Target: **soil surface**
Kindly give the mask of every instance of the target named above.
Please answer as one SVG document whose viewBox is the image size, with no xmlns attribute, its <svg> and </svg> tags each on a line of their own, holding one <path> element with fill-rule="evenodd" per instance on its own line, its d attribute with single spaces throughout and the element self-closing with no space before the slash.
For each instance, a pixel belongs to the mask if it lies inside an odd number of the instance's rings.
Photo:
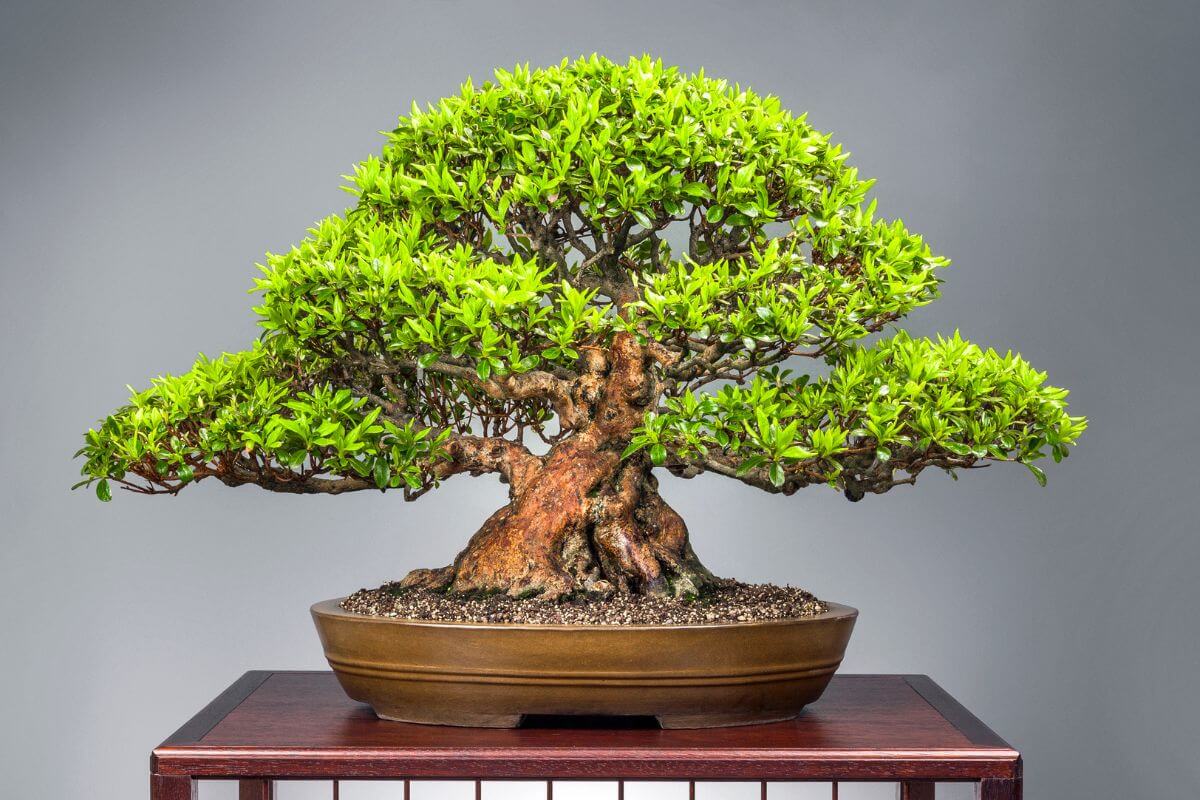
<svg viewBox="0 0 1200 800">
<path fill-rule="evenodd" d="M 480 596 L 453 595 L 417 588 L 403 588 L 397 583 L 386 584 L 376 589 L 361 589 L 341 603 L 343 610 L 371 616 L 429 621 L 491 623 L 606 625 L 681 625 L 763 621 L 813 616 L 828 610 L 827 605 L 802 589 L 768 584 L 745 584 L 730 580 L 722 582 L 699 597 L 689 599 L 616 593 L 605 595 L 579 595 L 560 600 L 516 599 L 503 594 Z"/>
</svg>

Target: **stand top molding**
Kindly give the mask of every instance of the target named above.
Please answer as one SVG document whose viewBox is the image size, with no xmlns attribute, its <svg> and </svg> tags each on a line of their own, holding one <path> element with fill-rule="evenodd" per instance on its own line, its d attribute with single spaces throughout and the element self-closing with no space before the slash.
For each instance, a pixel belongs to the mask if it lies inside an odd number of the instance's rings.
<svg viewBox="0 0 1200 800">
<path fill-rule="evenodd" d="M 928 677 L 911 675 L 836 675 L 821 699 L 794 720 L 771 724 L 697 730 L 660 730 L 646 725 L 569 727 L 549 719 L 540 726 L 511 729 L 459 728 L 398 723 L 377 719 L 367 706 L 348 699 L 330 672 L 256 671 L 246 673 L 152 752 L 152 772 L 201 778 L 421 778 L 488 779 L 844 780 L 899 779 L 942 780 L 1020 779 L 1021 755 Z"/>
</svg>

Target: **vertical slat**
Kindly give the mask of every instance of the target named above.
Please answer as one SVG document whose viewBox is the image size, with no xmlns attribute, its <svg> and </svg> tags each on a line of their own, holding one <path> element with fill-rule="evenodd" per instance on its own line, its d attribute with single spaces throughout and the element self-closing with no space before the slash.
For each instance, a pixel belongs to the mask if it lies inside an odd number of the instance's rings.
<svg viewBox="0 0 1200 800">
<path fill-rule="evenodd" d="M 617 785 L 617 800 L 624 800 L 624 780 L 618 780 Z"/>
<path fill-rule="evenodd" d="M 269 779 L 257 778 L 239 779 L 239 800 L 273 800 L 274 794 L 274 782 Z"/>
<path fill-rule="evenodd" d="M 479 778 L 474 781 L 474 794 L 475 800 L 481 800 L 482 796 L 482 782 Z"/>
<path fill-rule="evenodd" d="M 1022 800 L 1022 782 L 1019 778 L 1015 780 L 997 779 L 983 779 L 977 784 L 976 797 L 980 800 Z"/>
<path fill-rule="evenodd" d="M 339 782 L 336 778 L 332 782 L 332 800 L 339 800 L 340 790 Z"/>
<path fill-rule="evenodd" d="M 935 800 L 935 785 L 933 782 L 917 781 L 905 781 L 898 784 L 897 795 L 900 800 Z"/>
<path fill-rule="evenodd" d="M 553 780 L 548 780 L 546 785 L 547 791 L 547 795 L 546 793 L 547 800 L 553 800 Z"/>
<path fill-rule="evenodd" d="M 151 785 L 150 792 L 151 800 L 197 800 L 198 796 L 197 781 L 192 780 L 189 776 L 182 776 L 151 774 Z"/>
<path fill-rule="evenodd" d="M 696 781 L 689 781 L 689 800 L 695 800 L 696 794 Z"/>
<path fill-rule="evenodd" d="M 838 800 L 839 790 L 838 781 L 832 782 L 831 795 L 831 800 Z"/>
<path fill-rule="evenodd" d="M 410 800 L 411 794 L 411 785 L 410 780 L 406 779 L 403 782 L 403 800 Z"/>
<path fill-rule="evenodd" d="M 768 800 L 768 787 L 766 781 L 761 781 L 760 790 L 760 800 Z"/>
</svg>

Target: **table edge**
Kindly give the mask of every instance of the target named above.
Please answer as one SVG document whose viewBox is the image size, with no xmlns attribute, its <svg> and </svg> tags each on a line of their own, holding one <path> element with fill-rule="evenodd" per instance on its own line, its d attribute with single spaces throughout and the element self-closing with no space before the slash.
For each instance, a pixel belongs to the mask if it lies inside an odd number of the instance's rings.
<svg viewBox="0 0 1200 800">
<path fill-rule="evenodd" d="M 975 746 L 1005 748 L 1014 752 L 1019 752 L 974 714 L 927 675 L 903 675 L 906 683 L 948 722 Z"/>
<path fill-rule="evenodd" d="M 268 670 L 252 670 L 246 672 L 179 728 L 164 740 L 154 752 L 166 747 L 181 746 L 192 744 L 199 745 L 200 740 L 245 700 L 276 672 Z"/>
<path fill-rule="evenodd" d="M 269 750 L 226 748 L 164 748 L 154 752 L 154 772 L 202 778 L 230 778 L 249 776 L 269 778 L 422 779 L 460 779 L 503 780 L 507 779 L 670 780 L 890 780 L 905 779 L 946 780 L 1013 779 L 1021 774 L 1021 756 L 1014 751 L 988 748 L 968 750 L 765 750 L 723 751 L 718 755 L 703 749 L 671 749 L 648 754 L 634 750 L 582 749 L 564 752 L 560 749 L 499 748 L 473 752 L 467 756 L 446 750 L 390 751 L 386 748 Z"/>
</svg>

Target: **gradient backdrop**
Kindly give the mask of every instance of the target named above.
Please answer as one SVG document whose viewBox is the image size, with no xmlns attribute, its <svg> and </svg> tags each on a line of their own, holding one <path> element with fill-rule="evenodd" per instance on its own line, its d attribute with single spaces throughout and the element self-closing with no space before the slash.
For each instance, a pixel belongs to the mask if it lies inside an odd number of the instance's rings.
<svg viewBox="0 0 1200 800">
<path fill-rule="evenodd" d="M 865 3 L 599 2 L 188 3 L 5 0 L 0 7 L 0 333 L 4 401 L 0 410 L 0 597 L 3 601 L 0 755 L 6 797 L 145 797 L 147 751 L 246 668 L 323 668 L 307 604 L 447 560 L 505 495 L 496 481 L 459 478 L 415 505 L 377 494 L 304 498 L 205 484 L 174 499 L 71 493 L 79 435 L 155 373 L 187 369 L 198 350 L 242 349 L 256 334 L 247 288 L 264 251 L 289 247 L 311 222 L 348 204 L 339 176 L 374 151 L 397 114 L 520 60 L 542 65 L 596 50 L 617 59 L 646 52 L 772 93 L 844 143 L 865 175 L 875 176 L 882 214 L 901 217 L 951 259 L 942 300 L 909 319 L 914 333 L 960 330 L 980 343 L 1016 349 L 1072 391 L 1072 409 L 1091 416 L 1093 430 L 1042 491 L 1023 468 L 1001 466 L 952 481 L 940 474 L 854 506 L 821 487 L 782 499 L 718 477 L 664 481 L 664 493 L 690 522 L 698 552 L 717 572 L 755 581 L 794 582 L 863 611 L 845 670 L 928 673 L 1026 753 L 1029 797 L 1191 797 L 1200 794 L 1200 668 L 1197 397 L 1198 55 L 1200 16 L 1195 3 Z"/>
</svg>

